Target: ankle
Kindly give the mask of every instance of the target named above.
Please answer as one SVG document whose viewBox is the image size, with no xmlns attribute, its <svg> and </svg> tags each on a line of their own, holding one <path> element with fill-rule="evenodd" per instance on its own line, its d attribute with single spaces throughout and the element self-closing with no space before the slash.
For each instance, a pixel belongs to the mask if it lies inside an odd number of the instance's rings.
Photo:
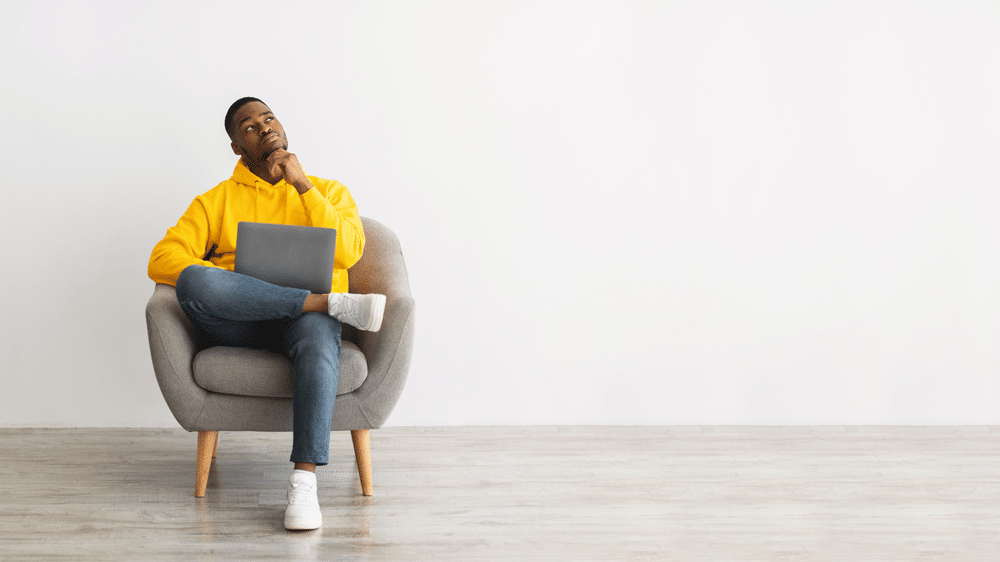
<svg viewBox="0 0 1000 562">
<path fill-rule="evenodd" d="M 308 312 L 320 312 L 327 313 L 329 305 L 328 302 L 328 294 L 309 294 L 306 298 L 302 310 L 303 315 Z"/>
</svg>

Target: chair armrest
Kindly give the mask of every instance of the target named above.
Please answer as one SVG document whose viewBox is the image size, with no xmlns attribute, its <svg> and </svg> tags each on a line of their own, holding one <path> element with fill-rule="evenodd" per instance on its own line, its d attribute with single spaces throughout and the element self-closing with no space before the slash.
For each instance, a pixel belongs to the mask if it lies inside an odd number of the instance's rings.
<svg viewBox="0 0 1000 562">
<path fill-rule="evenodd" d="M 208 392 L 197 385 L 194 380 L 192 368 L 193 359 L 199 350 L 197 331 L 179 305 L 174 287 L 166 284 L 157 284 L 146 308 L 146 320 L 151 356 L 155 375 L 167 405 L 180 425 L 189 430 L 200 416 L 204 408 Z"/>
<path fill-rule="evenodd" d="M 373 428 L 382 427 L 398 400 L 405 384 L 412 356 L 415 315 L 415 300 L 407 295 L 395 295 L 388 298 L 382 326 L 379 332 L 359 332 L 359 345 L 368 361 L 368 374 L 364 382 L 355 392 L 363 412 Z"/>
</svg>

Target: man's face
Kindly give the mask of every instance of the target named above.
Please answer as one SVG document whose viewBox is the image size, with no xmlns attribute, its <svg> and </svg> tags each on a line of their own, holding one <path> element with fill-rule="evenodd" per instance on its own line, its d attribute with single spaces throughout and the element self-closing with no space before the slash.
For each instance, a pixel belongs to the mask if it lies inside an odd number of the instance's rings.
<svg viewBox="0 0 1000 562">
<path fill-rule="evenodd" d="M 278 148 L 287 150 L 288 145 L 286 136 L 281 125 L 269 108 L 261 102 L 252 101 L 241 106 L 234 115 L 232 129 L 232 147 L 235 154 L 245 157 L 252 162 L 262 161 Z"/>
</svg>

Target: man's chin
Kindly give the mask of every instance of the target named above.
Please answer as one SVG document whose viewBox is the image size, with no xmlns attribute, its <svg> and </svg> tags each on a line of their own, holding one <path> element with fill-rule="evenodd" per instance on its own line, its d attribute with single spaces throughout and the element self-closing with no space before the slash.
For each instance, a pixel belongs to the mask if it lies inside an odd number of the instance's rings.
<svg viewBox="0 0 1000 562">
<path fill-rule="evenodd" d="M 266 161 L 273 154 L 279 151 L 287 151 L 288 146 L 286 142 L 284 145 L 276 147 L 276 148 L 266 153 L 262 159 Z"/>
</svg>

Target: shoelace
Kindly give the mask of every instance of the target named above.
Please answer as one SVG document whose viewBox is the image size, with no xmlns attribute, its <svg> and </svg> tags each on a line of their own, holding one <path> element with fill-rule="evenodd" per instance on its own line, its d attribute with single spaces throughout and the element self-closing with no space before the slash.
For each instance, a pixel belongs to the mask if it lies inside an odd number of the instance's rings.
<svg viewBox="0 0 1000 562">
<path fill-rule="evenodd" d="M 293 482 L 288 494 L 288 500 L 289 504 L 311 504 L 312 492 L 315 487 L 303 482 Z"/>
</svg>

